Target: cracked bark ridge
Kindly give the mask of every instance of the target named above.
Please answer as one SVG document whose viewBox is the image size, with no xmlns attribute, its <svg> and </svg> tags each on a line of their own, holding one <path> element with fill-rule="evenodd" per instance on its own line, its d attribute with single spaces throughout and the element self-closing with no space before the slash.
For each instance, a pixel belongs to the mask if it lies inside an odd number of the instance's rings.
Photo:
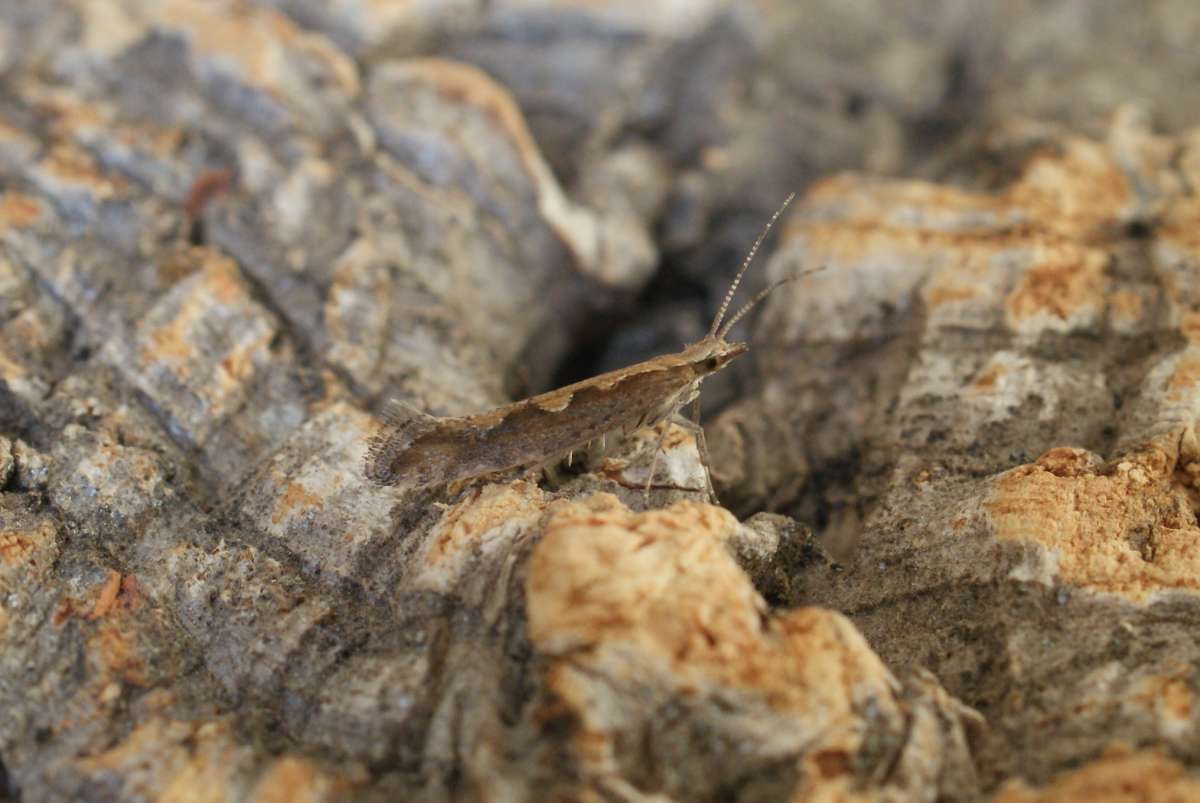
<svg viewBox="0 0 1200 803">
<path fill-rule="evenodd" d="M 1035 784 L 1100 753 L 1110 741 L 1161 745 L 1185 763 L 1194 761 L 1197 727 L 1192 630 L 1196 619 L 1196 422 L 1200 389 L 1194 370 L 1196 293 L 1196 137 L 1152 135 L 1136 114 L 1120 113 L 1105 141 L 1040 133 L 1041 147 L 1029 150 L 1028 129 L 1013 127 L 1010 146 L 1025 155 L 1024 167 L 1010 183 L 990 193 L 846 175 L 818 184 L 788 223 L 770 271 L 774 278 L 822 263 L 829 267 L 777 292 L 763 318 L 757 352 L 768 383 L 759 396 L 717 423 L 710 443 L 729 431 L 744 439 L 746 416 L 787 423 L 806 449 L 798 455 L 742 446 L 724 451 L 783 462 L 785 466 L 745 466 L 725 476 L 789 476 L 793 464 L 820 478 L 791 507 L 822 512 L 827 542 L 846 568 L 837 574 L 820 567 L 802 574 L 803 599 L 845 612 L 892 667 L 924 665 L 991 726 L 978 755 L 987 782 L 1018 773 Z M 739 493 L 761 504 L 781 489 L 747 487 Z"/>
<path fill-rule="evenodd" d="M 967 747 L 967 732 L 978 724 L 976 714 L 945 695 L 931 678 L 902 689 L 846 619 L 828 611 L 808 607 L 772 617 L 728 550 L 727 541 L 740 525 L 723 509 L 684 501 L 662 511 L 632 514 L 612 497 L 598 495 L 554 505 L 529 562 L 526 597 L 530 641 L 545 663 L 546 687 L 573 725 L 568 748 L 586 782 L 602 792 L 629 797 L 649 788 L 669 797 L 690 797 L 703 788 L 738 797 L 805 800 L 834 799 L 866 787 L 872 800 L 907 800 L 937 792 L 952 797 L 974 793 L 976 785 Z"/>
<path fill-rule="evenodd" d="M 149 793 L 247 801 L 482 797 L 502 781 L 516 800 L 544 792 L 573 798 L 655 780 L 641 767 L 605 771 L 573 747 L 595 712 L 565 708 L 543 670 L 551 659 L 529 641 L 524 616 L 529 557 L 559 502 L 527 481 L 459 488 L 445 505 L 369 484 L 361 475 L 362 451 L 377 423 L 363 409 L 388 392 L 406 394 L 433 412 L 464 412 L 503 399 L 515 365 L 549 366 L 565 346 L 566 310 L 638 287 L 655 259 L 647 229 L 664 197 L 667 175 L 654 151 L 634 145 L 598 160 L 580 178 L 581 206 L 556 184 L 509 93 L 474 67 L 429 57 L 377 63 L 368 76 L 327 41 L 270 10 L 246 6 L 236 18 L 207 3 L 123 4 L 107 17 L 88 4 L 49 5 L 28 52 L 53 53 L 53 82 L 32 76 L 5 88 L 0 132 L 3 426 L 0 514 L 1 755 L 7 785 L 27 800 L 140 798 Z M 898 686 L 845 623 L 813 614 L 829 649 L 845 651 L 870 686 L 861 712 L 837 705 L 813 715 L 841 731 L 820 763 L 798 741 L 785 744 L 767 784 L 776 793 L 867 781 L 903 789 L 970 785 L 959 708 L 922 686 Z M 794 576 L 776 556 L 812 552 L 786 522 L 768 520 L 723 536 L 768 594 L 794 597 Z M 650 443 L 633 441 L 563 487 L 562 496 L 604 489 L 640 501 Z M 666 439 L 654 501 L 697 497 L 702 471 L 694 439 L 681 430 Z M 729 556 L 721 558 L 745 622 L 754 623 L 766 608 Z M 766 628 L 733 634 L 758 646 L 768 667 L 790 660 Z M 754 716 L 788 684 L 730 689 Z M 668 703 L 681 689 L 657 669 L 639 695 Z M 755 785 L 728 763 L 704 781 L 716 788 Z M 731 679 L 713 666 L 712 693 L 722 700 Z M 667 734 L 655 744 L 676 755 L 689 740 Z M 732 728 L 751 753 L 762 732 Z M 910 711 L 932 713 L 907 741 Z M 710 703 L 695 709 L 705 719 L 720 716 Z M 780 716 L 802 717 L 801 699 Z"/>
<path fill-rule="evenodd" d="M 54 69 L 7 84 L 0 98 L 0 379 L 0 588 L 0 757 L 6 786 L 26 800 L 138 799 L 149 791 L 256 800 L 396 798 L 423 789 L 442 795 L 464 761 L 460 727 L 490 746 L 501 744 L 499 718 L 515 697 L 495 668 L 518 666 L 522 642 L 455 604 L 403 560 L 427 500 L 403 501 L 360 480 L 361 447 L 375 424 L 363 409 L 388 393 L 407 393 L 434 411 L 459 412 L 503 399 L 519 363 L 536 367 L 523 381 L 543 382 L 585 297 L 597 305 L 643 282 L 655 257 L 645 227 L 662 192 L 663 172 L 638 168 L 650 155 L 632 150 L 606 174 L 609 205 L 626 211 L 620 193 L 635 193 L 644 217 L 604 213 L 569 200 L 550 174 L 507 90 L 468 65 L 416 58 L 378 66 L 364 82 L 357 66 L 328 42 L 269 9 L 180 2 L 99 7 L 82 2 L 39 5 L 27 46 L 3 51 L 52 61 Z M 230 172 L 229 186 L 203 189 L 214 170 Z M 6 43 L 23 20 L 0 13 Z M 448 126 L 468 134 L 445 148 Z"/>
<path fill-rule="evenodd" d="M 1155 750 L 1134 751 L 1127 745 L 1116 743 L 1105 750 L 1104 754 L 1080 769 L 1062 773 L 1042 788 L 1033 788 L 1020 781 L 1009 781 L 992 799 L 993 803 L 1048 803 L 1060 801 L 1071 803 L 1103 799 L 1154 800 L 1189 800 L 1200 794 L 1200 787 L 1194 777 L 1189 776 L 1184 766 Z M 1118 789 L 1119 798 L 1111 798 Z"/>
</svg>

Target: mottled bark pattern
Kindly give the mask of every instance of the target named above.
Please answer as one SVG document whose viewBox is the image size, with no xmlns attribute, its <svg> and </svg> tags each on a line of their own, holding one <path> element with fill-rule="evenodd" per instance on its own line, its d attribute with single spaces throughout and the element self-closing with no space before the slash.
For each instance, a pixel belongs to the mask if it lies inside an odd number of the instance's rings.
<svg viewBox="0 0 1200 803">
<path fill-rule="evenodd" d="M 1118 790 L 1132 800 L 1195 799 L 1200 758 L 1200 526 L 1200 203 L 1199 91 L 1192 3 L 962 0 L 394 3 L 375 0 L 44 0 L 0 3 L 0 801 L 355 801 L 1075 801 Z M 782 197 L 799 193 L 742 294 L 816 266 L 826 269 L 776 291 L 753 325 L 752 355 L 715 374 L 679 344 L 702 341 L 740 260 Z M 698 433 L 665 421 L 610 440 L 611 453 L 556 481 L 485 473 L 659 418 L 704 377 L 705 424 L 721 506 L 709 504 Z M 645 365 L 537 397 L 561 371 L 600 373 Z M 472 476 L 413 494 L 412 483 Z M 413 408 L 387 421 L 389 398 Z"/>
</svg>

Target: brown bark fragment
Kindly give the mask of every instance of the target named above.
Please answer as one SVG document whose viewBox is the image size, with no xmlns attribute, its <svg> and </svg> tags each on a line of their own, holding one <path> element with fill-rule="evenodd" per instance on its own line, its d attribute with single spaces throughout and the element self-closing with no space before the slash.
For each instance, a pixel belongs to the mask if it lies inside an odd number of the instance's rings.
<svg viewBox="0 0 1200 803">
<path fill-rule="evenodd" d="M 91 620 L 98 619 L 106 615 L 112 608 L 121 589 L 122 575 L 118 572 L 109 569 L 107 580 L 101 588 L 91 611 L 87 618 Z"/>
<path fill-rule="evenodd" d="M 5 192 L 0 197 L 0 233 L 12 227 L 18 228 L 33 225 L 40 218 L 42 211 L 42 206 L 36 198 L 16 192 Z"/>
<path fill-rule="evenodd" d="M 1158 751 L 1149 750 L 1135 751 L 1126 746 L 1114 745 L 1102 756 L 1080 768 L 1057 777 L 1044 787 L 1033 788 L 1019 781 L 1010 782 L 991 799 L 993 803 L 1086 803 L 1092 801 L 1105 801 L 1109 803 L 1135 803 L 1139 801 L 1184 801 L 1196 799 L 1200 794 L 1200 781 L 1188 775 L 1185 767 Z"/>
<path fill-rule="evenodd" d="M 1196 725 L 1190 669 L 1197 659 L 1183 634 L 1194 626 L 1196 512 L 1194 427 L 1198 405 L 1193 319 L 1200 305 L 1193 273 L 1198 254 L 1161 223 L 1190 206 L 1188 158 L 1192 137 L 1166 141 L 1119 114 L 1105 142 L 1062 136 L 1020 161 L 1014 178 L 987 195 L 846 176 L 823 184 L 799 209 L 771 272 L 777 276 L 825 262 L 831 267 L 779 292 L 763 329 L 767 374 L 779 376 L 736 415 L 781 418 L 801 433 L 801 457 L 757 451 L 782 465 L 742 467 L 744 476 L 787 475 L 787 460 L 819 480 L 808 503 L 828 518 L 827 538 L 840 538 L 844 574 L 806 573 L 803 600 L 830 605 L 851 617 L 891 666 L 929 666 L 954 694 L 978 707 L 991 726 L 975 754 L 994 780 L 1018 772 L 1041 784 L 1075 758 L 1094 754 L 1112 737 L 1165 745 L 1189 762 Z M 811 366 L 802 376 L 787 371 L 796 363 Z M 756 498 L 779 499 L 769 485 Z M 1068 665 L 1073 683 L 1056 680 Z"/>
<path fill-rule="evenodd" d="M 1174 460 L 1160 452 L 1129 456 L 1112 466 L 1102 467 L 1087 453 L 1060 449 L 1049 452 L 1031 466 L 1015 469 L 996 479 L 996 491 L 985 505 L 997 538 L 1031 540 L 1046 547 L 1045 569 L 1030 569 L 1031 577 L 1047 571 L 1045 582 L 1064 582 L 1076 587 L 1119 595 L 1134 602 L 1148 602 L 1156 595 L 1173 591 L 1200 592 L 1200 566 L 1196 566 L 1193 545 L 1200 533 L 1186 493 L 1174 483 Z"/>
<path fill-rule="evenodd" d="M 762 745 L 775 762 L 787 758 L 798 778 L 794 799 L 831 799 L 857 786 L 866 765 L 880 759 L 863 736 L 860 705 L 870 706 L 885 732 L 906 718 L 897 683 L 844 618 L 809 607 L 772 618 L 727 549 L 738 523 L 723 508 L 680 502 L 665 510 L 633 514 L 608 495 L 597 495 L 578 502 L 554 504 L 530 561 L 526 600 L 532 645 L 547 657 L 547 688 L 565 704 L 575 722 L 571 749 L 587 777 L 601 786 L 653 782 L 640 777 L 638 751 L 623 742 L 622 733 L 646 731 L 651 742 L 640 750 L 672 749 L 655 741 L 670 738 L 655 721 L 655 700 L 682 698 L 689 715 L 711 723 L 713 743 L 699 736 L 692 747 L 718 770 L 723 758 L 711 753 L 720 739 L 748 740 L 756 717 L 774 722 L 775 735 Z M 909 747 L 898 732 L 890 736 L 893 765 L 870 800 L 904 794 L 910 761 L 933 758 Z M 683 781 L 664 767 L 655 780 L 679 795 Z M 710 708 L 731 707 L 728 718 Z M 761 753 L 743 760 L 758 762 L 767 758 Z M 941 760 L 956 763 L 952 749 Z M 914 711 L 931 703 L 922 699 Z"/>
</svg>

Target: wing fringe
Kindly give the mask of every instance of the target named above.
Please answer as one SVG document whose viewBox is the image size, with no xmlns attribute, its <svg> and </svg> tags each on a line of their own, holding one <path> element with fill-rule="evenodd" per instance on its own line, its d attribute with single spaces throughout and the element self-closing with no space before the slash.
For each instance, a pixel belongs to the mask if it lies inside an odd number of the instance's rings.
<svg viewBox="0 0 1200 803">
<path fill-rule="evenodd" d="M 387 402 L 380 414 L 384 426 L 369 439 L 364 464 L 364 474 L 371 482 L 386 486 L 396 485 L 403 479 L 394 469 L 398 457 L 411 446 L 415 439 L 435 425 L 438 419 L 400 400 L 392 399 Z"/>
</svg>

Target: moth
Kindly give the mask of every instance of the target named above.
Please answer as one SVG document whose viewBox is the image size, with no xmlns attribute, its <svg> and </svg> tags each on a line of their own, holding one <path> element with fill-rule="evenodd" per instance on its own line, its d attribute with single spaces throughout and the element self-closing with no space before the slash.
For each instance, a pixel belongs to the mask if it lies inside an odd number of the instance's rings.
<svg viewBox="0 0 1200 803">
<path fill-rule="evenodd" d="M 384 426 L 369 441 L 365 463 L 366 478 L 381 485 L 404 484 L 415 488 L 444 484 L 508 470 L 535 468 L 568 457 L 575 451 L 614 432 L 629 432 L 675 417 L 688 403 L 697 402 L 702 381 L 748 350 L 747 344 L 726 339 L 734 325 L 777 286 L 796 277 L 788 277 L 765 288 L 727 320 L 723 320 L 744 275 L 769 231 L 794 197 L 790 195 L 765 226 L 739 268 L 704 338 L 675 354 L 666 354 L 482 413 L 460 417 L 435 417 L 393 399 L 383 410 Z M 646 486 L 648 494 L 664 438 L 659 436 Z M 707 463 L 703 432 L 696 421 L 693 425 L 699 448 Z M 711 498 L 716 499 L 706 470 L 705 476 Z"/>
</svg>

